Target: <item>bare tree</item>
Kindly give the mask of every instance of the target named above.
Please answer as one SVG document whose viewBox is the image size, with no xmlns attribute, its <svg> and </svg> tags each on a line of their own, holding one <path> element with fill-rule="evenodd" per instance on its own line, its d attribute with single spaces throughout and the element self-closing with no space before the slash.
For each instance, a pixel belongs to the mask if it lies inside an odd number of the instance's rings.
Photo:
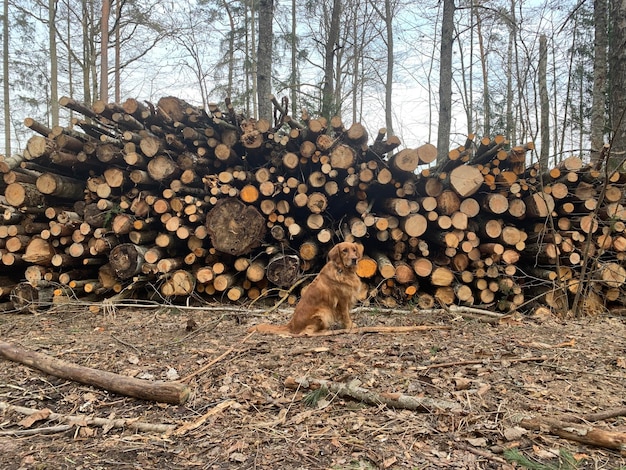
<svg viewBox="0 0 626 470">
<path fill-rule="evenodd" d="M 289 84 L 291 104 L 291 114 L 295 116 L 298 108 L 297 103 L 299 87 L 298 83 L 299 79 L 298 66 L 298 43 L 297 26 L 298 20 L 296 0 L 291 0 L 291 25 L 290 48 L 291 69 L 290 73 Z"/>
<path fill-rule="evenodd" d="M 49 0 L 48 7 L 48 12 L 49 16 L 48 23 L 49 45 L 50 63 L 50 112 L 51 124 L 56 127 L 59 123 L 58 82 L 58 75 L 57 39 L 56 41 L 57 35 L 58 35 L 56 26 L 57 22 L 56 14 L 57 10 L 57 0 Z"/>
<path fill-rule="evenodd" d="M 246 17 L 246 31 L 249 31 L 249 36 L 246 34 L 246 45 L 245 50 L 248 55 L 246 62 L 251 69 L 249 69 L 250 74 L 252 77 L 252 89 L 250 95 L 252 98 L 252 115 L 257 116 L 258 114 L 258 60 L 256 46 L 257 48 L 257 28 L 255 4 L 255 0 L 246 0 L 246 5 L 249 5 L 250 10 Z"/>
<path fill-rule="evenodd" d="M 626 151 L 626 5 L 623 1 L 611 0 L 610 5 L 610 15 L 613 34 L 612 40 L 609 46 L 609 80 L 611 84 L 610 97 L 610 112 L 611 126 L 613 134 L 610 167 L 612 169 L 616 168 L 624 158 Z"/>
<path fill-rule="evenodd" d="M 540 37 L 538 74 L 540 103 L 540 123 L 541 145 L 539 160 L 540 165 L 542 169 L 547 169 L 550 143 L 550 119 L 549 100 L 547 82 L 547 57 L 548 53 L 546 36 L 543 33 Z"/>
<path fill-rule="evenodd" d="M 330 26 L 324 47 L 324 76 L 322 90 L 322 100 L 321 115 L 325 117 L 330 118 L 335 112 L 334 106 L 335 100 L 335 58 L 339 47 L 338 40 L 339 40 L 340 18 L 342 7 L 341 0 L 333 0 L 332 4 L 332 8 L 329 12 Z"/>
<path fill-rule="evenodd" d="M 230 33 L 228 36 L 228 47 L 227 54 L 228 68 L 226 93 L 229 98 L 232 97 L 233 89 L 235 62 L 235 21 L 233 12 L 228 1 L 224 0 L 222 4 L 227 15 L 230 29 Z"/>
<path fill-rule="evenodd" d="M 461 96 L 464 106 L 467 124 L 467 133 L 473 132 L 474 125 L 473 118 L 473 59 L 472 55 L 473 47 L 474 35 L 473 31 L 476 20 L 474 19 L 477 14 L 475 5 L 472 5 L 469 10 L 470 11 L 469 42 L 469 54 L 465 53 L 465 39 L 461 33 L 458 26 L 455 29 L 455 35 L 458 46 L 460 52 L 459 56 L 461 72 L 461 80 L 462 92 Z M 470 61 L 466 62 L 466 54 Z"/>
<path fill-rule="evenodd" d="M 101 26 L 100 30 L 101 34 L 100 66 L 100 90 L 99 99 L 106 101 L 108 101 L 108 54 L 109 32 L 109 26 L 110 4 L 111 0 L 102 0 Z"/>
<path fill-rule="evenodd" d="M 509 29 L 506 66 L 506 78 L 507 82 L 506 87 L 506 122 L 505 126 L 507 138 L 513 142 L 516 140 L 516 131 L 513 118 L 514 97 L 513 84 L 514 71 L 513 66 L 515 40 L 517 33 L 517 25 L 515 17 L 516 0 L 511 0 L 510 7 L 510 17 L 508 18 L 507 25 Z"/>
<path fill-rule="evenodd" d="M 483 131 L 485 135 L 491 135 L 491 109 L 490 102 L 489 79 L 487 61 L 487 52 L 484 43 L 482 28 L 481 15 L 479 10 L 477 9 L 475 13 L 476 21 L 476 27 L 479 47 L 481 68 L 482 72 L 483 88 Z"/>
<path fill-rule="evenodd" d="M 113 0 L 115 3 L 115 23 L 113 28 L 114 34 L 114 90 L 115 102 L 121 102 L 121 30 L 120 23 L 122 11 L 122 0 Z"/>
<path fill-rule="evenodd" d="M 385 88 L 385 122 L 387 130 L 390 135 L 394 134 L 393 127 L 393 119 L 392 114 L 393 106 L 392 102 L 394 69 L 394 39 L 393 35 L 394 31 L 393 26 L 394 6 L 391 0 L 385 0 L 385 10 L 384 19 L 386 35 L 387 56 L 387 60 Z"/>
<path fill-rule="evenodd" d="M 449 149 L 452 114 L 452 52 L 454 28 L 454 17 L 455 9 L 454 0 L 443 0 L 443 11 L 441 35 L 440 61 L 439 80 L 439 114 L 438 135 L 437 144 L 438 154 L 437 158 L 441 161 L 447 157 Z"/>
<path fill-rule="evenodd" d="M 258 13 L 259 21 L 257 67 L 257 78 L 259 110 L 259 118 L 268 119 L 271 123 L 272 111 L 270 97 L 272 90 L 272 81 L 273 41 L 273 20 L 274 4 L 273 0 L 260 0 Z"/>
<path fill-rule="evenodd" d="M 606 93 L 607 55 L 608 42 L 607 19 L 607 0 L 594 0 L 594 31 L 595 35 L 594 42 L 593 90 L 592 95 L 591 124 L 591 159 L 593 163 L 597 162 L 600 156 L 600 150 L 603 148 L 606 122 L 605 115 Z"/>
<path fill-rule="evenodd" d="M 6 157 L 10 157 L 12 153 L 11 146 L 11 122 L 10 99 L 10 89 L 9 46 L 9 4 L 8 0 L 4 0 L 3 5 L 3 102 L 5 151 Z"/>
</svg>

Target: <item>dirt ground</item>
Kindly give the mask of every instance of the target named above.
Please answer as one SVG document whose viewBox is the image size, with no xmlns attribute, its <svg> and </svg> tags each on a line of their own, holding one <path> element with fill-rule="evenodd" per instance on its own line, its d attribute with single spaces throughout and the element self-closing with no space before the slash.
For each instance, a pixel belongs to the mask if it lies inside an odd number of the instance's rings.
<svg viewBox="0 0 626 470">
<path fill-rule="evenodd" d="M 12 361 L 0 360 L 0 468 L 15 469 L 346 469 L 466 469 L 529 468 L 529 464 L 513 463 L 507 449 L 547 468 L 613 469 L 626 468 L 626 452 L 577 443 L 551 434 L 545 429 L 530 432 L 519 425 L 522 418 L 555 418 L 580 422 L 591 414 L 622 409 L 616 416 L 588 423 L 599 429 L 626 433 L 626 317 L 610 316 L 572 320 L 519 318 L 496 324 L 448 313 L 371 310 L 356 311 L 354 317 L 358 325 L 444 325 L 449 329 L 390 334 L 349 334 L 312 338 L 248 335 L 247 328 L 263 320 L 280 322 L 289 317 L 289 309 L 269 314 L 217 305 L 204 309 L 186 310 L 173 307 L 108 309 L 94 315 L 84 307 L 60 307 L 35 315 L 3 314 L 0 318 L 0 340 L 77 364 L 147 380 L 185 380 L 193 390 L 189 401 L 179 406 L 138 400 L 51 376 Z M 411 410 L 364 402 L 338 394 L 285 387 L 287 377 L 329 380 L 361 387 L 375 397 L 386 392 L 399 393 L 429 402 L 429 409 Z M 61 419 L 22 420 L 28 416 L 16 406 L 75 417 L 102 418 L 99 422 L 80 421 L 70 426 Z M 133 423 L 169 425 L 168 430 L 134 429 Z M 436 405 L 451 402 L 459 407 L 451 411 Z M 108 424 L 123 417 L 123 428 Z"/>
</svg>

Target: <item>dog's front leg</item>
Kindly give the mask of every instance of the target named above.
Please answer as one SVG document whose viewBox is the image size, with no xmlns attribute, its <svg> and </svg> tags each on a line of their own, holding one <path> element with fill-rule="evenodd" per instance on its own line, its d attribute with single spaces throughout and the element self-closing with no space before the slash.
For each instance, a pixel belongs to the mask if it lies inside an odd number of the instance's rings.
<svg viewBox="0 0 626 470">
<path fill-rule="evenodd" d="M 345 329 L 352 329 L 356 327 L 356 325 L 351 318 L 351 316 L 348 308 L 345 308 L 341 309 L 341 320 Z"/>
</svg>

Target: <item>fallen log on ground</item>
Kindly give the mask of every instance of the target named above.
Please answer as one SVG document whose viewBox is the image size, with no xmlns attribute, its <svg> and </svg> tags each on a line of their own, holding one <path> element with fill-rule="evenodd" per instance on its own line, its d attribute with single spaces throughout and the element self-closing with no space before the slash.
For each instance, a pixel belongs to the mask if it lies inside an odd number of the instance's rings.
<svg viewBox="0 0 626 470">
<path fill-rule="evenodd" d="M 544 417 L 534 417 L 520 420 L 520 426 L 526 429 L 530 430 L 550 433 L 566 439 L 594 446 L 618 450 L 624 455 L 626 455 L 626 432 L 622 432 L 606 430 L 586 424 L 577 424 L 570 422 L 564 422 L 554 418 Z"/>
<path fill-rule="evenodd" d="M 351 398 L 372 405 L 379 405 L 383 404 L 391 408 L 406 409 L 423 412 L 433 412 L 437 411 L 456 412 L 461 411 L 462 407 L 458 403 L 446 400 L 435 399 L 424 397 L 418 397 L 406 395 L 401 393 L 387 392 L 376 392 L 360 387 L 360 382 L 356 381 L 345 383 L 333 382 L 328 380 L 311 378 L 310 377 L 300 378 L 287 377 L 284 382 L 285 387 L 292 389 L 310 389 L 314 390 L 323 388 L 332 393 L 345 398 Z"/>
<path fill-rule="evenodd" d="M 7 412 L 13 412 L 29 416 L 38 415 L 40 420 L 51 420 L 69 424 L 69 429 L 73 426 L 100 426 L 108 429 L 115 428 L 129 429 L 134 431 L 164 433 L 173 431 L 179 426 L 172 424 L 158 424 L 146 423 L 138 421 L 134 418 L 114 418 L 116 419 L 102 418 L 80 415 L 66 415 L 53 412 L 48 409 L 41 410 L 13 405 L 4 402 L 0 402 L 0 411 Z M 7 433 L 13 433 L 10 429 Z"/>
<path fill-rule="evenodd" d="M 190 388 L 180 383 L 158 381 L 154 382 L 121 375 L 110 372 L 82 366 L 65 361 L 2 341 L 0 341 L 0 357 L 15 362 L 23 364 L 53 376 L 100 388 L 115 393 L 145 400 L 173 404 L 184 404 L 190 396 Z"/>
</svg>

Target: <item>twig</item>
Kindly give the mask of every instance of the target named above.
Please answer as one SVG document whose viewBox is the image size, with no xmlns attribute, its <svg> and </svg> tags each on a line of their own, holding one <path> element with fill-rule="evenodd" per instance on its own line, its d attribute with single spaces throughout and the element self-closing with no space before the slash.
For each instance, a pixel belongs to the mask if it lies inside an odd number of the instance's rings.
<svg viewBox="0 0 626 470">
<path fill-rule="evenodd" d="M 73 425 L 59 425 L 55 426 L 42 428 L 31 429 L 17 430 L 6 430 L 0 431 L 0 435 L 21 436 L 28 436 L 46 434 L 54 434 L 67 431 L 72 429 Z"/>
<path fill-rule="evenodd" d="M 374 392 L 359 386 L 361 382 L 355 381 L 348 383 L 333 382 L 328 380 L 305 377 L 296 379 L 292 377 L 288 377 L 283 384 L 288 388 L 293 389 L 301 388 L 316 389 L 323 388 L 339 396 L 351 398 L 373 405 L 385 405 L 391 408 L 407 409 L 416 411 L 429 412 L 435 409 L 440 410 L 456 412 L 461 411 L 461 407 L 458 403 L 446 400 L 439 400 L 430 398 L 410 396 L 400 393 L 390 393 L 386 392 L 380 393 Z"/>
<path fill-rule="evenodd" d="M 155 424 L 140 422 L 135 419 L 129 419 L 119 418 L 115 419 L 99 418 L 76 415 L 67 415 L 51 412 L 47 418 L 51 420 L 67 423 L 71 426 L 87 426 L 91 425 L 109 428 L 125 428 L 145 432 L 156 432 L 160 433 L 167 432 L 176 428 L 178 426 L 171 424 Z M 6 402 L 0 402 L 0 410 L 7 412 L 13 412 L 29 416 L 42 411 L 40 410 L 19 406 L 11 405 Z"/>
<path fill-rule="evenodd" d="M 110 337 L 121 344 L 128 347 L 133 349 L 135 352 L 140 353 L 141 351 L 135 346 L 122 340 L 111 334 L 110 333 Z"/>
<path fill-rule="evenodd" d="M 304 276 L 294 283 L 284 294 L 279 301 L 274 304 L 270 309 L 263 312 L 268 314 L 275 310 L 277 310 L 280 305 L 289 298 L 289 295 L 301 284 L 306 280 L 311 277 L 315 276 L 317 274 L 309 274 L 311 275 Z M 249 305 L 250 308 L 255 303 L 265 297 L 271 294 L 272 291 L 276 291 L 280 292 L 285 290 L 283 289 L 271 289 L 265 292 L 260 296 L 254 299 Z"/>
<path fill-rule="evenodd" d="M 313 337 L 322 336 L 334 336 L 344 334 L 372 334 L 405 333 L 419 331 L 446 330 L 450 330 L 451 326 L 439 325 L 416 325 L 412 326 L 375 326 L 357 327 L 349 329 L 326 330 L 312 334 L 294 335 L 295 336 L 309 336 Z"/>
<path fill-rule="evenodd" d="M 222 354 L 213 360 L 196 371 L 174 382 L 183 383 L 188 381 L 192 378 L 204 372 L 210 368 L 215 364 L 223 359 L 230 354 L 235 350 L 235 346 L 232 346 Z M 244 343 L 252 336 L 255 332 L 250 333 L 240 341 L 240 345 Z"/>
<path fill-rule="evenodd" d="M 212 408 L 206 413 L 195 421 L 186 424 L 172 431 L 166 433 L 166 437 L 172 434 L 176 436 L 181 436 L 185 434 L 189 431 L 196 429 L 202 425 L 212 416 L 219 413 L 224 410 L 237 403 L 233 400 L 228 400 L 221 403 Z"/>
<path fill-rule="evenodd" d="M 452 305 L 450 305 L 445 308 L 437 309 L 415 310 L 420 313 L 437 314 L 443 312 L 455 313 L 461 315 L 465 313 L 500 319 L 508 317 L 511 314 L 507 313 L 500 314 L 488 310 L 472 307 L 468 307 Z"/>
<path fill-rule="evenodd" d="M 500 464 L 505 465 L 508 463 L 506 460 L 499 457 L 490 452 L 485 451 L 463 444 L 459 442 L 454 442 L 454 445 L 458 448 L 474 454 Z"/>
<path fill-rule="evenodd" d="M 190 338 L 194 337 L 203 332 L 217 327 L 222 321 L 226 316 L 226 313 L 214 321 L 207 325 L 201 327 L 192 331 L 188 334 L 179 339 L 173 340 L 168 344 L 179 344 Z"/>
<path fill-rule="evenodd" d="M 587 421 L 591 422 L 600 421 L 622 416 L 626 416 L 626 407 L 623 407 L 615 409 L 591 414 L 584 415 L 582 418 Z"/>
</svg>

